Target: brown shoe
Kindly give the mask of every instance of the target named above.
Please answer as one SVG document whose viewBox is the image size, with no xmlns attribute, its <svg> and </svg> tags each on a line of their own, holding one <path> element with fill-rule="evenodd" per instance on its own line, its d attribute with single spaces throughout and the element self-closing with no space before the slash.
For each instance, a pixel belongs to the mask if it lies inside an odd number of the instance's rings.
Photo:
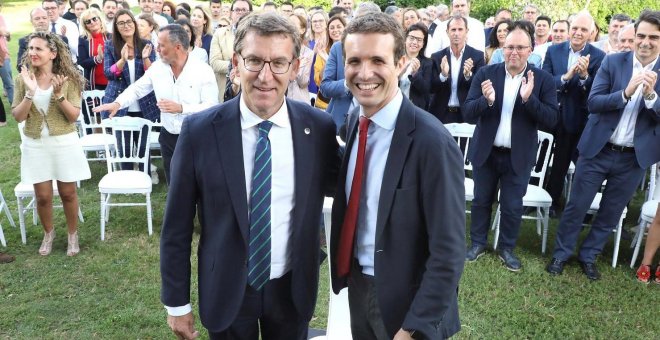
<svg viewBox="0 0 660 340">
<path fill-rule="evenodd" d="M 15 257 L 5 253 L 1 253 L 0 251 L 0 263 L 10 263 L 14 261 L 15 259 Z"/>
</svg>

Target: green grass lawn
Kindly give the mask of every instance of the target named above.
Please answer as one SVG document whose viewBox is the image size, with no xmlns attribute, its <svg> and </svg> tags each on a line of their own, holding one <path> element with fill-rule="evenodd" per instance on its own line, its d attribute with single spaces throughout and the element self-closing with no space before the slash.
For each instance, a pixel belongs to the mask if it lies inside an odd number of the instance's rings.
<svg viewBox="0 0 660 340">
<path fill-rule="evenodd" d="M 154 212 L 154 236 L 147 235 L 145 208 L 113 208 L 104 241 L 100 241 L 99 198 L 96 186 L 106 170 L 105 163 L 92 163 L 92 179 L 82 183 L 79 194 L 85 222 L 80 225 L 81 254 L 73 258 L 66 257 L 65 221 L 61 209 L 56 209 L 55 220 L 57 235 L 52 254 L 45 258 L 37 253 L 43 234 L 41 227 L 28 224 L 28 245 L 21 244 L 19 230 L 10 227 L 6 217 L 0 216 L 8 244 L 6 250 L 17 257 L 16 262 L 0 266 L 0 338 L 15 339 L 82 339 L 97 338 L 120 339 L 129 338 L 152 339 L 172 338 L 165 320 L 166 313 L 159 300 L 160 285 L 159 266 L 159 236 L 167 187 L 162 183 L 154 187 L 152 196 Z M 531 222 L 524 222 L 517 251 L 525 267 L 521 273 L 509 273 L 492 253 L 466 266 L 460 289 L 460 309 L 463 328 L 456 338 L 657 338 L 660 331 L 658 312 L 660 304 L 660 286 L 638 284 L 634 278 L 634 271 L 628 268 L 632 252 L 627 241 L 622 241 L 618 267 L 613 269 L 610 265 L 613 246 L 610 240 L 598 264 L 604 278 L 597 282 L 588 282 L 575 263 L 570 264 L 562 276 L 554 278 L 545 273 L 544 267 L 550 259 L 540 255 L 540 241 Z M 3 98 L 9 117 L 9 127 L 0 128 L 0 187 L 18 224 L 13 188 L 20 179 L 20 143 L 16 123 L 11 116 L 7 100 Z M 28 10 L 36 1 L 5 1 L 3 15 L 13 21 L 13 32 L 10 48 L 14 65 L 18 39 L 32 29 L 26 19 Z M 312 322 L 313 328 L 324 328 L 327 318 L 328 289 L 327 267 L 324 263 L 316 313 Z M 630 227 L 636 223 L 641 199 L 639 194 L 630 206 L 626 225 Z M 557 221 L 553 219 L 547 246 L 552 250 Z M 192 304 L 197 307 L 196 272 L 193 271 Z M 161 161 L 156 161 L 163 181 Z M 191 260 L 196 269 L 196 255 Z"/>
</svg>

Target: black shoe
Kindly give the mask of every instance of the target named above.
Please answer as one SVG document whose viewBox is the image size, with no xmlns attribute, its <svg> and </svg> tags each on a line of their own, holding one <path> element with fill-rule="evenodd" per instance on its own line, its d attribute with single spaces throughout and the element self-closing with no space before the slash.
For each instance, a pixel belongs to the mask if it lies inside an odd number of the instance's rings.
<svg viewBox="0 0 660 340">
<path fill-rule="evenodd" d="M 474 262 L 475 261 L 486 252 L 486 246 L 484 245 L 477 245 L 473 244 L 466 254 L 466 261 L 470 262 Z"/>
<path fill-rule="evenodd" d="M 595 264 L 594 263 L 582 262 L 580 260 L 580 266 L 583 272 L 587 277 L 589 279 L 593 281 L 600 280 L 601 276 Z"/>
<path fill-rule="evenodd" d="M 508 249 L 501 249 L 503 250 L 498 250 L 498 255 L 499 257 L 503 262 L 506 268 L 511 271 L 516 272 L 521 271 L 522 267 L 520 260 L 514 255 L 512 250 Z"/>
<path fill-rule="evenodd" d="M 552 258 L 551 262 L 547 265 L 546 270 L 549 273 L 555 275 L 561 275 L 563 272 L 565 261 L 562 261 L 556 258 Z"/>
</svg>

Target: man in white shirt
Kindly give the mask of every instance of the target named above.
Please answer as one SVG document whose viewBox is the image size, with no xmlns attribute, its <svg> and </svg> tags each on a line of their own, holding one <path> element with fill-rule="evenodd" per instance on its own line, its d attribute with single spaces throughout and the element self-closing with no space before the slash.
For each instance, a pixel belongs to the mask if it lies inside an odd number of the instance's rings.
<svg viewBox="0 0 660 340">
<path fill-rule="evenodd" d="M 161 29 L 158 35 L 158 49 L 161 59 L 154 62 L 141 78 L 131 85 L 111 103 L 105 104 L 96 108 L 94 112 L 109 111 L 112 118 L 118 110 L 129 106 L 144 96 L 153 91 L 156 97 L 158 106 L 161 112 L 161 121 L 163 125 L 159 139 L 167 183 L 171 183 L 170 164 L 184 118 L 206 109 L 218 103 L 217 96 L 217 86 L 210 66 L 194 58 L 188 58 L 188 50 L 189 42 L 187 34 L 180 25 L 168 25 Z"/>
<path fill-rule="evenodd" d="M 67 37 L 68 41 L 67 41 L 72 57 L 74 64 L 77 60 L 78 46 L 79 33 L 77 25 L 72 21 L 64 19 L 60 15 L 58 4 L 57 0 L 42 0 L 42 7 L 47 13 L 50 21 L 48 30 L 52 33 L 59 34 Z"/>
<path fill-rule="evenodd" d="M 139 5 L 141 9 L 142 12 L 137 14 L 136 17 L 142 14 L 146 14 L 151 15 L 156 22 L 159 26 L 160 27 L 164 27 L 169 24 L 168 23 L 167 19 L 161 15 L 157 14 L 153 11 L 154 4 L 154 0 L 139 0 Z"/>
<path fill-rule="evenodd" d="M 485 45 L 486 41 L 484 33 L 484 25 L 477 19 L 469 17 L 470 11 L 470 0 L 452 0 L 452 16 L 458 15 L 463 16 L 467 19 L 469 30 L 467 40 L 468 45 L 482 52 L 485 50 Z M 432 37 L 429 37 L 428 43 L 424 54 L 429 57 L 434 53 L 443 49 L 450 45 L 450 40 L 447 33 L 447 22 L 443 22 L 435 28 L 435 32 Z"/>
<path fill-rule="evenodd" d="M 572 255 L 577 244 L 582 222 L 597 192 L 606 179 L 607 183 L 601 198 L 600 207 L 585 239 L 579 248 L 577 259 L 583 272 L 589 280 L 599 280 L 601 276 L 595 264 L 597 256 L 602 250 L 613 230 L 619 223 L 622 212 L 635 193 L 647 168 L 660 160 L 660 136 L 657 132 L 660 119 L 660 102 L 658 98 L 660 84 L 657 80 L 660 69 L 659 55 L 660 51 L 660 11 L 647 11 L 641 13 L 635 27 L 634 51 L 610 54 L 604 58 L 594 80 L 587 103 L 589 114 L 588 121 L 578 144 L 579 155 L 570 197 L 559 224 L 553 258 L 545 270 L 554 275 L 561 275 L 566 262 Z"/>
<path fill-rule="evenodd" d="M 117 0 L 103 0 L 102 6 L 102 10 L 104 14 L 105 18 L 105 26 L 109 33 L 112 33 L 113 22 L 115 17 L 115 14 L 117 10 Z"/>
<path fill-rule="evenodd" d="M 209 9 L 211 16 L 211 25 L 213 32 L 217 28 L 219 24 L 219 20 L 222 16 L 222 4 L 221 0 L 210 0 L 209 3 Z"/>
<path fill-rule="evenodd" d="M 238 27 L 232 63 L 239 75 L 242 91 L 238 97 L 185 119 L 172 163 L 173 180 L 170 186 L 161 236 L 160 256 L 162 285 L 161 300 L 167 309 L 169 326 L 179 339 L 192 339 L 200 334 L 195 331 L 191 303 L 191 243 L 194 231 L 193 222 L 198 211 L 202 231 L 197 252 L 199 261 L 198 277 L 199 313 L 203 326 L 207 328 L 211 339 L 276 339 L 307 340 L 309 322 L 313 316 L 318 288 L 320 243 L 319 226 L 324 197 L 334 192 L 339 156 L 333 123 L 328 115 L 303 103 L 284 99 L 288 84 L 297 76 L 299 67 L 300 37 L 298 29 L 278 13 L 268 12 L 246 16 Z"/>
<path fill-rule="evenodd" d="M 528 59 L 532 52 L 532 36 L 524 27 L 530 23 L 517 21 L 511 25 L 503 47 L 505 62 L 482 67 L 475 75 L 463 108 L 465 121 L 477 125 L 467 156 L 473 166 L 474 193 L 470 234 L 472 243 L 466 254 L 466 262 L 476 261 L 486 250 L 493 203 L 497 200 L 499 186 L 500 218 L 500 238 L 497 247 L 497 254 L 508 270 L 516 272 L 522 269 L 520 261 L 513 253 L 519 233 L 523 211 L 523 200 L 537 155 L 538 135 L 539 126 L 553 128 L 558 118 L 556 88 L 551 75 L 529 63 Z"/>
<path fill-rule="evenodd" d="M 618 36 L 620 29 L 631 23 L 631 18 L 625 14 L 616 14 L 611 17 L 608 27 L 608 35 L 599 41 L 592 43 L 593 45 L 602 50 L 607 54 L 619 52 L 618 43 Z"/>
</svg>

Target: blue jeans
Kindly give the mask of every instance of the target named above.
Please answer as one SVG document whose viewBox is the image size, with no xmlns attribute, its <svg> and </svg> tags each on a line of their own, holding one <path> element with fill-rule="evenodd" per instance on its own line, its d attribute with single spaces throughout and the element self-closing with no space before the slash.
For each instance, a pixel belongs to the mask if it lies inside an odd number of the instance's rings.
<svg viewBox="0 0 660 340">
<path fill-rule="evenodd" d="M 14 87 L 11 73 L 12 71 L 11 62 L 8 56 L 4 61 L 3 67 L 0 67 L 0 76 L 2 80 L 4 89 L 7 94 L 8 99 L 10 106 L 13 102 L 14 91 Z"/>
</svg>

